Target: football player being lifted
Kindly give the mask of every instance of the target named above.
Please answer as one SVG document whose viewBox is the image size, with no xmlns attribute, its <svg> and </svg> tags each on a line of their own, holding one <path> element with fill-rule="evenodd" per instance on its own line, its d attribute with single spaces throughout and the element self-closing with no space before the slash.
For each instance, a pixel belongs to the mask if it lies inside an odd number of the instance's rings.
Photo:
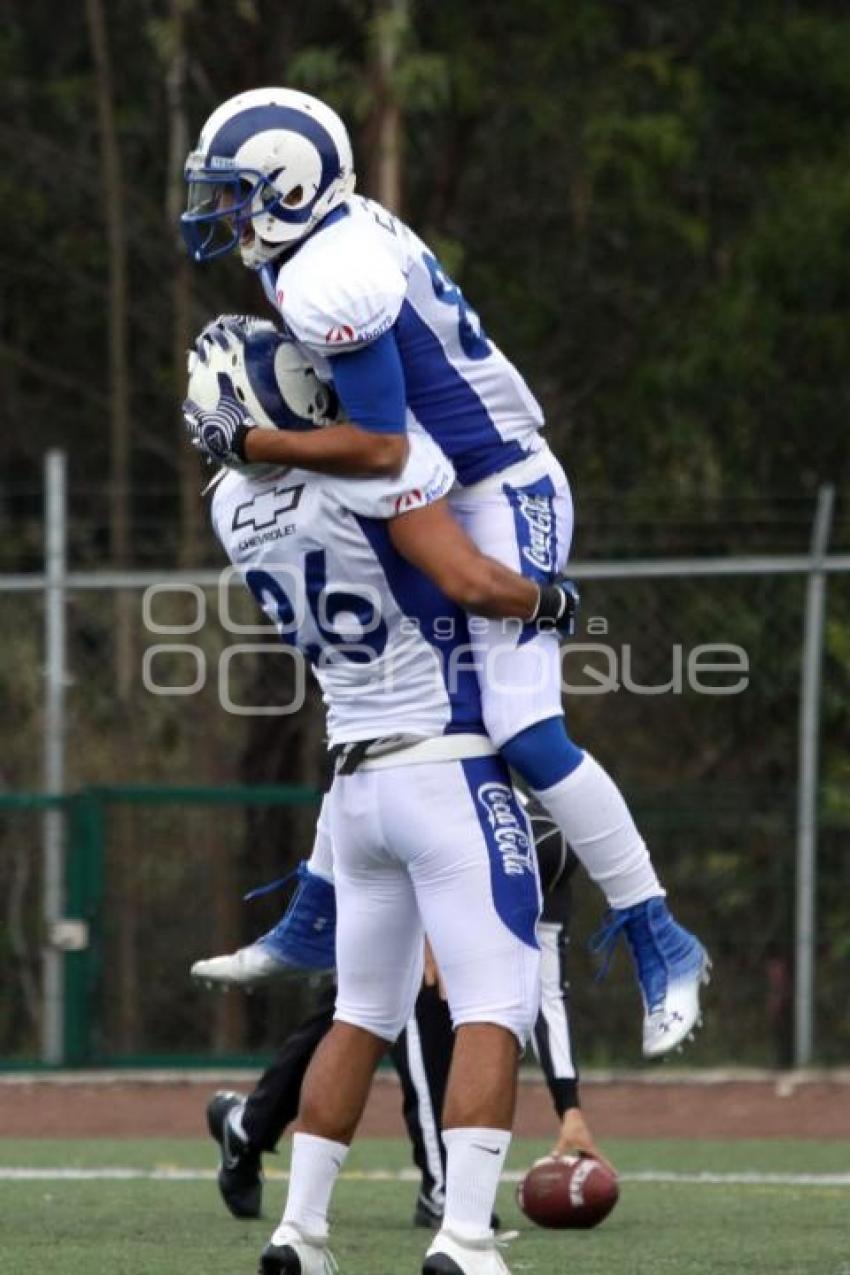
<svg viewBox="0 0 850 1275">
<path fill-rule="evenodd" d="M 248 90 L 220 105 L 207 120 L 184 168 L 189 196 L 181 227 L 192 258 L 202 263 L 237 248 L 245 267 L 255 272 L 285 328 L 322 379 L 333 382 L 345 419 L 331 429 L 299 432 L 257 429 L 245 406 L 226 392 L 206 411 L 187 406 L 197 446 L 219 460 L 264 462 L 361 478 L 399 474 L 414 433 L 428 433 L 452 462 L 458 480 L 449 500 L 414 510 L 394 538 L 396 547 L 444 589 L 449 569 L 452 514 L 479 549 L 542 586 L 554 580 L 567 563 L 573 528 L 570 488 L 562 468 L 541 436 L 543 412 L 520 373 L 484 332 L 477 316 L 427 245 L 385 207 L 354 194 L 355 178 L 350 140 L 341 118 L 321 100 L 287 88 Z M 599 945 L 609 953 L 623 932 L 631 952 L 644 1005 L 643 1053 L 655 1058 L 680 1045 L 699 1021 L 699 985 L 708 979 L 709 959 L 700 942 L 673 919 L 645 843 L 616 784 L 596 759 L 571 740 L 562 709 L 559 637 L 493 621 L 474 638 L 485 728 L 496 747 L 548 810 L 611 908 Z"/>
</svg>

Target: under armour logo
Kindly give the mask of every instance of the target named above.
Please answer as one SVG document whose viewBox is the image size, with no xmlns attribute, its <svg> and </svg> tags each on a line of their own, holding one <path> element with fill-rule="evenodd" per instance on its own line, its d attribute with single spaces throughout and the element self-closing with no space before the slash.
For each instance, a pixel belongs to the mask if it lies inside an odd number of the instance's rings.
<svg viewBox="0 0 850 1275">
<path fill-rule="evenodd" d="M 217 456 L 223 456 L 227 453 L 228 447 L 228 441 L 227 436 L 224 430 L 220 425 L 214 424 L 208 424 L 203 429 L 203 439 L 206 446 L 210 452 Z"/>
<path fill-rule="evenodd" d="M 292 487 L 286 487 L 260 493 L 251 500 L 241 504 L 235 509 L 232 522 L 232 531 L 251 528 L 257 532 L 274 526 L 282 516 L 297 509 L 304 489 L 304 484 Z"/>
</svg>

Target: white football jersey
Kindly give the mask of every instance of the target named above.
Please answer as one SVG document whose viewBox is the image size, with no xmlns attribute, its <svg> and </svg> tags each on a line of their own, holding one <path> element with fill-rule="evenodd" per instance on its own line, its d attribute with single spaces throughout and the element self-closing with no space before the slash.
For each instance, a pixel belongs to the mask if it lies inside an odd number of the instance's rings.
<svg viewBox="0 0 850 1275">
<path fill-rule="evenodd" d="M 282 265 L 272 262 L 260 272 L 268 298 L 280 313 L 288 330 L 323 380 L 333 379 L 328 356 L 355 350 L 394 328 L 406 384 L 408 429 L 422 428 L 432 436 L 455 466 L 459 481 L 465 486 L 511 466 L 541 447 L 542 410 L 517 369 L 486 336 L 476 315 L 426 244 L 401 221 L 375 202 L 356 196 L 329 216 Z"/>
<path fill-rule="evenodd" d="M 459 731 L 483 732 L 478 685 L 471 658 L 463 654 L 470 642 L 466 615 L 393 549 L 386 522 L 396 514 L 444 497 L 455 479 L 450 466 L 429 438 L 411 437 L 410 458 L 400 478 L 339 480 L 302 470 L 274 470 L 262 475 L 229 471 L 215 490 L 211 510 L 212 524 L 225 550 L 284 641 L 297 647 L 308 659 L 321 686 L 327 710 L 329 746 L 399 733 L 430 736 Z"/>
</svg>

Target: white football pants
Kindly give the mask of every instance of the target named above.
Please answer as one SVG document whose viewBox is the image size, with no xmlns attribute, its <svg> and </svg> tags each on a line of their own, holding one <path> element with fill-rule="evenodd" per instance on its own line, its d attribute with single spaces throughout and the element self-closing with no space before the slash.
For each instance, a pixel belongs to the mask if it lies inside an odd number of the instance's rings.
<svg viewBox="0 0 850 1275">
<path fill-rule="evenodd" d="M 540 584 L 549 583 L 553 574 L 565 571 L 573 533 L 573 507 L 569 484 L 564 471 L 546 445 L 527 460 L 470 487 L 455 489 L 448 499 L 453 513 L 479 550 Z M 556 634 L 541 633 L 518 622 L 471 617 L 468 625 L 474 648 L 486 731 L 497 748 L 536 722 L 562 715 L 560 640 Z"/>
<path fill-rule="evenodd" d="M 337 895 L 337 1020 L 356 1025 L 387 1041 L 394 1041 L 411 1015 L 423 976 L 423 939 L 427 935 L 446 988 L 453 1024 L 494 1023 L 512 1031 L 523 1045 L 532 1029 L 539 1007 L 540 952 L 535 933 L 541 903 L 537 865 L 528 819 L 514 794 L 505 764 L 495 755 L 448 761 L 363 769 L 336 778 L 327 800 L 334 851 L 334 878 Z"/>
</svg>

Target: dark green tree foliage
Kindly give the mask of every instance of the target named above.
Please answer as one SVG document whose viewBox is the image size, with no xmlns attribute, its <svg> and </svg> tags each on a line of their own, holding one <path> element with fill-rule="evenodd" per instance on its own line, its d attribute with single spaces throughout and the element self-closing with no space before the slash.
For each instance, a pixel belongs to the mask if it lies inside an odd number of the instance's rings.
<svg viewBox="0 0 850 1275">
<path fill-rule="evenodd" d="M 784 493 L 845 474 L 848 260 L 850 25 L 839 5 L 768 2 L 677 5 L 545 0 L 453 6 L 418 0 L 404 44 L 397 89 L 407 111 L 407 216 L 438 243 L 496 337 L 516 359 L 545 400 L 555 437 L 582 486 L 699 495 Z M 5 297 L 0 338 L 4 401 L 23 457 L 34 465 L 47 442 L 70 441 L 92 482 L 106 479 L 105 242 L 90 53 L 79 9 L 37 1 L 11 14 L 0 39 L 5 232 L 0 250 Z M 166 109 L 162 60 L 169 6 L 149 0 L 121 0 L 108 14 L 125 178 L 125 215 L 131 248 L 133 419 L 146 422 L 134 441 L 134 473 L 146 489 L 173 486 L 174 405 L 179 396 L 170 363 L 167 275 L 173 230 L 165 221 Z M 360 170 L 367 175 L 373 98 L 369 71 L 376 16 L 367 0 L 295 6 L 260 0 L 185 5 L 192 128 L 223 96 L 263 82 L 294 82 L 324 93 L 350 116 L 360 136 Z M 231 263 L 195 273 L 197 319 L 222 305 L 259 305 L 250 279 Z"/>
<path fill-rule="evenodd" d="M 836 6 L 779 4 L 561 4 L 543 1 L 520 6 L 469 6 L 451 15 L 442 7 L 446 46 L 469 48 L 470 8 L 479 26 L 471 54 L 452 63 L 457 109 L 473 139 L 459 147 L 451 197 L 431 212 L 466 250 L 464 281 L 505 346 L 526 351 L 523 363 L 542 392 L 576 474 L 596 487 L 652 488 L 692 494 L 778 493 L 848 472 L 844 425 L 848 358 L 847 149 L 850 114 L 850 25 Z"/>
</svg>

